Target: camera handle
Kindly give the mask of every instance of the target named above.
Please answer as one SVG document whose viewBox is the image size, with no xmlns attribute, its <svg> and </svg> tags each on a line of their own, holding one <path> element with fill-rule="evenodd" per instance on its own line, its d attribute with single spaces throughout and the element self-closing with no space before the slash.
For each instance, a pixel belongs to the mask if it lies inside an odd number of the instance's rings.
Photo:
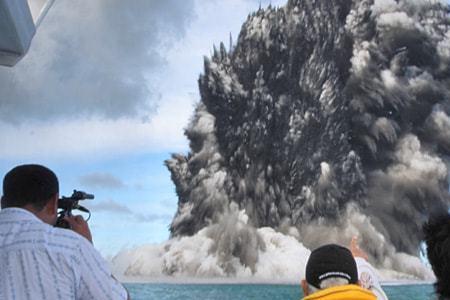
<svg viewBox="0 0 450 300">
<path fill-rule="evenodd" d="M 63 211 L 61 212 L 60 212 L 56 222 L 55 227 L 63 228 L 67 229 L 71 229 L 71 227 L 69 223 L 63 218 L 66 216 L 72 216 L 71 211 Z"/>
<path fill-rule="evenodd" d="M 64 210 L 57 213 L 59 214 L 56 222 L 55 227 L 63 228 L 67 229 L 71 229 L 71 227 L 69 223 L 65 220 L 64 219 L 65 216 L 72 216 L 72 210 Z M 89 214 L 88 219 L 87 217 L 86 221 L 90 221 L 89 220 L 91 216 L 91 212 L 86 208 L 82 206 L 77 204 L 74 208 Z"/>
</svg>

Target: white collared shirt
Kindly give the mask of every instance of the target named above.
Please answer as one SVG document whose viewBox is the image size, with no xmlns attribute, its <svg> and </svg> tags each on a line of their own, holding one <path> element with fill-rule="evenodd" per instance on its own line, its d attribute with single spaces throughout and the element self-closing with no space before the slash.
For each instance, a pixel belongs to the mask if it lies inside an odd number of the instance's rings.
<svg viewBox="0 0 450 300">
<path fill-rule="evenodd" d="M 376 295 L 378 300 L 388 300 L 387 296 L 383 290 L 380 284 L 379 276 L 378 276 L 376 271 L 370 263 L 363 258 L 359 257 L 355 257 L 355 261 L 357 265 L 359 280 L 361 287 L 368 289 Z"/>
<path fill-rule="evenodd" d="M 127 293 L 123 286 L 113 278 L 106 262 L 88 240 L 71 230 L 56 228 L 44 223 L 29 211 L 18 208 L 7 208 L 0 211 L 0 299 L 32 300 L 73 299 L 107 299 L 111 300 L 122 299 L 127 299 Z"/>
</svg>

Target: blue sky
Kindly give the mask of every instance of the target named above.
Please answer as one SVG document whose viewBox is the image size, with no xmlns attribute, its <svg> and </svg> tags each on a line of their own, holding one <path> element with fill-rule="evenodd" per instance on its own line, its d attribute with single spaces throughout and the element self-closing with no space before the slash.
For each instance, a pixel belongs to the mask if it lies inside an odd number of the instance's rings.
<svg viewBox="0 0 450 300">
<path fill-rule="evenodd" d="M 163 163 L 174 152 L 187 153 L 189 144 L 183 135 L 183 128 L 187 125 L 195 104 L 199 99 L 197 80 L 203 65 L 203 56 L 211 53 L 213 45 L 223 41 L 228 45 L 230 31 L 235 40 L 246 16 L 260 6 L 260 0 L 174 0 L 160 1 L 137 0 L 133 1 L 111 0 L 57 0 L 39 28 L 27 56 L 13 68 L 0 67 L 0 171 L 1 177 L 15 165 L 25 163 L 41 163 L 51 168 L 59 175 L 61 195 L 70 195 L 73 189 L 80 189 L 95 194 L 95 200 L 84 203 L 93 212 L 90 222 L 96 247 L 106 256 L 113 255 L 121 249 L 148 243 L 159 243 L 169 237 L 168 227 L 177 206 L 175 188 Z M 285 4 L 285 0 L 261 0 L 261 6 Z"/>
</svg>

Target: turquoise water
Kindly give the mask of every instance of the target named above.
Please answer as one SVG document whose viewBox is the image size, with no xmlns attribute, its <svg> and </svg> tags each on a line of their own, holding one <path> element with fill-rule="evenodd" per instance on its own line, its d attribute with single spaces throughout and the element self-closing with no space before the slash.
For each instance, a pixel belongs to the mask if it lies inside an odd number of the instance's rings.
<svg viewBox="0 0 450 300">
<path fill-rule="evenodd" d="M 125 284 L 130 293 L 132 300 L 146 300 L 150 299 L 167 300 L 242 300 L 250 299 L 267 300 L 287 300 L 291 299 L 296 300 L 300 299 L 302 296 L 299 286 L 287 285 L 276 285 L 220 284 Z M 433 287 L 430 285 L 410 285 L 408 286 L 386 286 L 384 289 L 390 300 L 428 300 L 435 299 L 433 295 Z"/>
</svg>

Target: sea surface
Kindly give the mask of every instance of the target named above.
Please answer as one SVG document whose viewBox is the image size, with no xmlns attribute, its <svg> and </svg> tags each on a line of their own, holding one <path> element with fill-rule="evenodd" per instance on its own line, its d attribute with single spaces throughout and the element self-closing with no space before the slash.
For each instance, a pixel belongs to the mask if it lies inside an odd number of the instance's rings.
<svg viewBox="0 0 450 300">
<path fill-rule="evenodd" d="M 125 285 L 129 291 L 130 295 L 133 300 L 145 300 L 149 299 L 168 300 L 242 300 L 248 299 L 267 300 L 299 300 L 302 296 L 299 286 L 291 285 L 271 285 L 249 284 L 164 284 L 130 283 Z M 390 300 L 435 300 L 432 285 L 422 285 L 390 286 L 383 287 Z"/>
</svg>

